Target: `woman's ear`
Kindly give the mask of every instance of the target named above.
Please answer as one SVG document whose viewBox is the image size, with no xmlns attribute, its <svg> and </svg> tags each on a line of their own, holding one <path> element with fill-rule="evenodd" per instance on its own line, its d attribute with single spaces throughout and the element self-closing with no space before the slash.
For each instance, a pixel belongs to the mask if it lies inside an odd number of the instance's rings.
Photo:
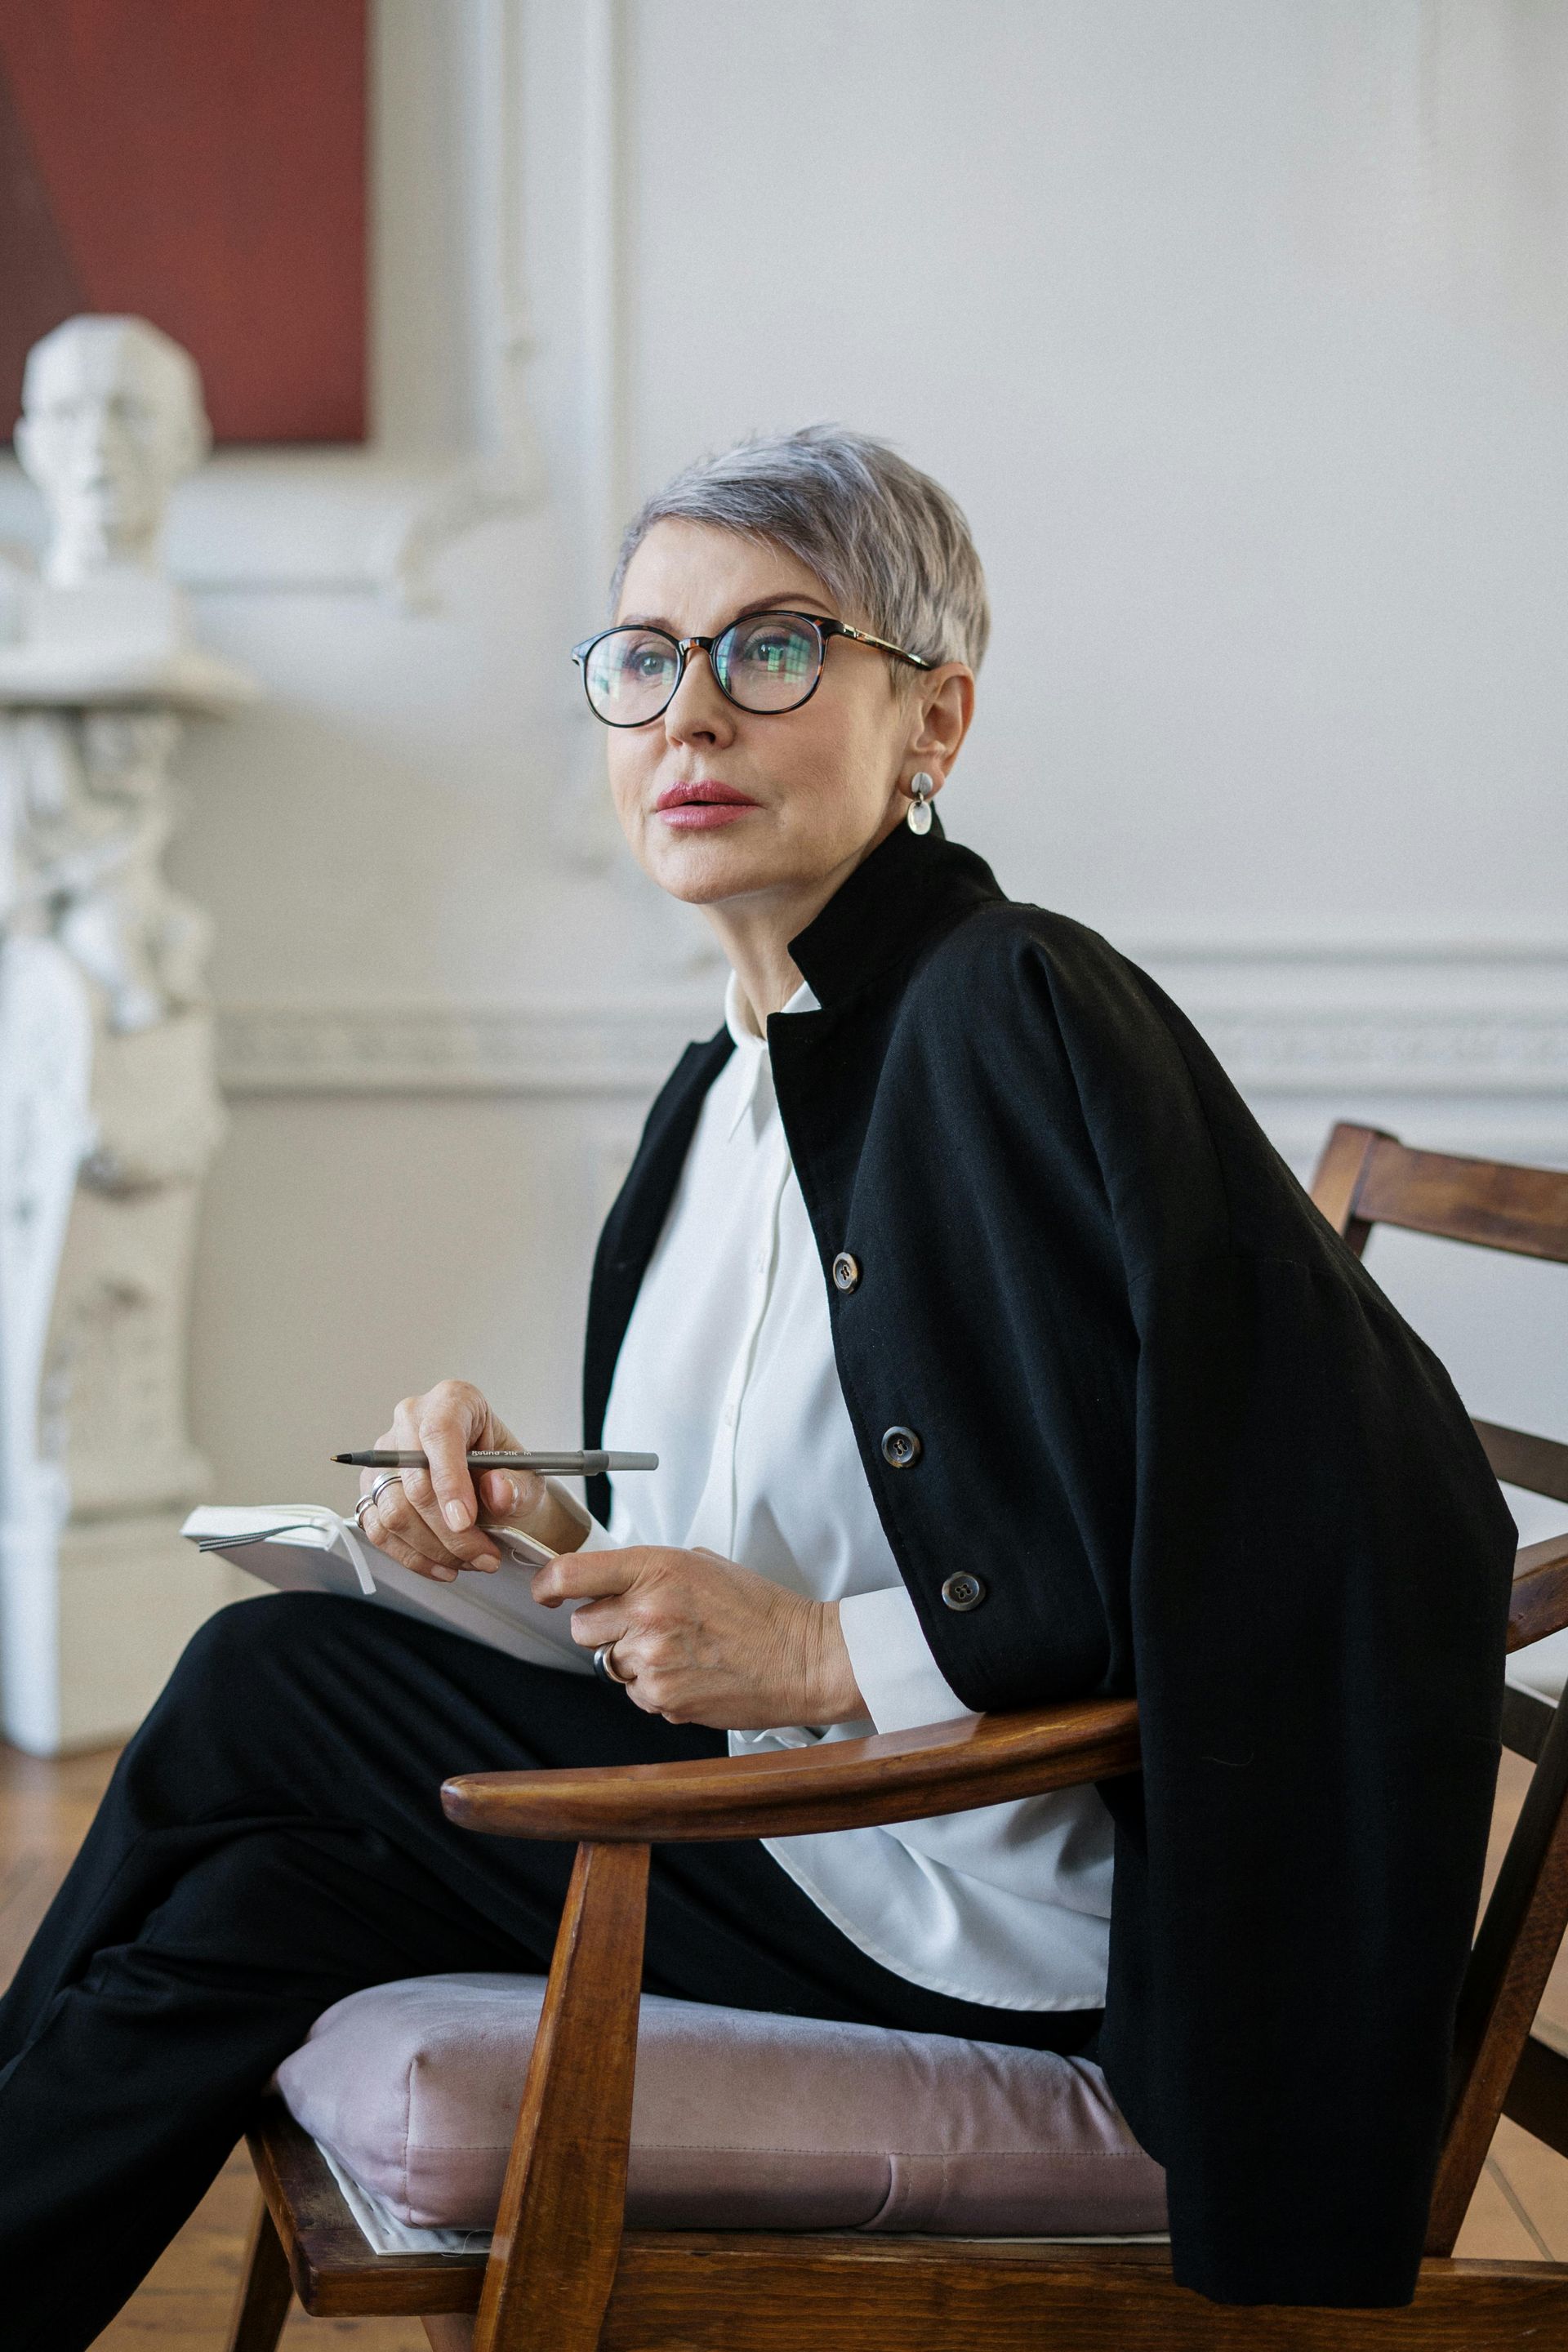
<svg viewBox="0 0 1568 2352">
<path fill-rule="evenodd" d="M 906 757 L 910 772 L 924 767 L 939 791 L 959 751 L 972 720 L 974 702 L 974 677 L 965 664 L 954 662 L 944 665 L 921 680 L 919 714 Z"/>
</svg>

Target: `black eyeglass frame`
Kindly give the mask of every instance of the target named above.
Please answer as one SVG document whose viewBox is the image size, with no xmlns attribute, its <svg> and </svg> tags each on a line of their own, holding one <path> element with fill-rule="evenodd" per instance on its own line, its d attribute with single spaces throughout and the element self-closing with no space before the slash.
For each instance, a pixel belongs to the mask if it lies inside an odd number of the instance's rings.
<svg viewBox="0 0 1568 2352">
<path fill-rule="evenodd" d="M 620 624 L 601 630 L 571 649 L 571 659 L 579 668 L 590 709 L 602 724 L 624 730 L 647 725 L 665 714 L 679 689 L 691 653 L 700 649 L 707 653 L 715 685 L 732 705 L 753 716 L 784 716 L 804 707 L 820 686 L 828 642 L 837 635 L 881 651 L 918 669 L 930 672 L 940 665 L 832 617 L 790 608 L 771 606 L 740 616 L 714 635 L 677 636 L 657 626 Z M 818 642 L 816 670 L 809 687 L 797 701 L 769 710 L 754 710 L 725 688 L 712 658 L 713 648 L 744 625 L 774 617 L 805 623 L 816 631 Z M 678 670 L 668 696 L 659 708 L 642 719 L 619 721 L 605 718 L 594 702 L 588 687 L 587 662 L 595 647 L 607 637 L 619 634 L 656 635 L 677 648 Z"/>
</svg>

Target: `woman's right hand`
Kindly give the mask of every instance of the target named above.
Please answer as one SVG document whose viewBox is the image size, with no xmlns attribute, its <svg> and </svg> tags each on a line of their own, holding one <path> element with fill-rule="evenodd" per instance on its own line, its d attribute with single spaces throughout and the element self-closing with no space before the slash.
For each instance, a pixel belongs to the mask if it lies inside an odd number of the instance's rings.
<svg viewBox="0 0 1568 2352">
<path fill-rule="evenodd" d="M 377 1450 L 423 1451 L 431 1467 L 405 1469 L 361 1515 L 364 1531 L 373 1545 L 414 1571 L 437 1580 L 451 1581 L 461 1569 L 494 1570 L 500 1555 L 476 1522 L 484 1518 L 518 1525 L 556 1551 L 574 1549 L 587 1530 L 587 1516 L 570 1497 L 538 1474 L 519 1470 L 484 1472 L 477 1492 L 465 1458 L 469 1451 L 520 1451 L 520 1441 L 493 1412 L 484 1396 L 467 1381 L 447 1381 L 422 1395 L 405 1398 L 395 1408 L 392 1428 L 376 1440 Z M 366 1470 L 361 1477 L 361 1496 L 368 1495 L 384 1473 Z"/>
</svg>

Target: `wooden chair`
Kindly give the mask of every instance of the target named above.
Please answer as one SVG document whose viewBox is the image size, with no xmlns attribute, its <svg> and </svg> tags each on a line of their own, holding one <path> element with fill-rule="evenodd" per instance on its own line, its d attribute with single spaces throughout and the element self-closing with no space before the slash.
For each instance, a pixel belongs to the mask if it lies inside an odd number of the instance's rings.
<svg viewBox="0 0 1568 2352">
<path fill-rule="evenodd" d="M 438 2347 L 467 2341 L 463 2314 L 476 2313 L 475 2352 L 1035 2352 L 1045 2343 L 1061 2352 L 1270 2352 L 1270 2347 L 1532 2347 L 1568 2343 L 1568 2263 L 1455 2261 L 1451 2252 L 1501 2112 L 1568 2156 L 1568 2060 L 1530 2031 L 1568 1918 L 1568 1710 L 1510 1691 L 1505 1737 L 1535 1764 L 1531 1786 L 1473 1948 L 1457 2032 L 1451 2105 L 1415 2304 L 1403 2312 L 1219 2307 L 1174 2284 L 1163 2245 L 798 2232 L 625 2231 L 623 2221 L 649 1841 L 780 1836 L 922 1817 L 1136 1771 L 1136 1707 L 1122 1700 L 1061 1706 L 780 1753 L 664 1766 L 464 1776 L 442 1790 L 448 1818 L 478 1832 L 577 1842 L 578 1850 L 489 2255 L 376 2255 L 359 2231 L 317 2148 L 274 2099 L 248 2137 L 263 2194 L 229 2352 L 273 2352 L 293 2290 L 312 2315 L 420 2315 Z M 1313 1185 L 1317 1205 L 1359 1253 L 1374 1221 L 1568 1263 L 1568 1175 L 1409 1151 L 1390 1137 L 1342 1125 L 1333 1131 Z M 1568 1538 L 1527 1547 L 1520 1553 L 1508 1640 L 1511 1651 L 1568 1624 Z M 1478 1423 L 1499 1476 L 1568 1502 L 1568 1446 Z"/>
</svg>

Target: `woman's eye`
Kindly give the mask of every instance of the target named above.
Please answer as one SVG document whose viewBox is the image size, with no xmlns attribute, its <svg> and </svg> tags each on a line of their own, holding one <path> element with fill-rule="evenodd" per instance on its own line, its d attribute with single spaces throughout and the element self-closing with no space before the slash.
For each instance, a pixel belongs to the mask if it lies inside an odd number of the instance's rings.
<svg viewBox="0 0 1568 2352">
<path fill-rule="evenodd" d="M 791 667 L 799 660 L 798 644 L 791 633 L 750 639 L 745 648 L 743 657 L 746 662 L 762 667 L 773 674 Z"/>
<path fill-rule="evenodd" d="M 654 642 L 628 646 L 622 655 L 618 666 L 626 679 L 639 683 L 657 681 L 667 675 L 670 667 L 670 656 L 668 648 Z"/>
</svg>

